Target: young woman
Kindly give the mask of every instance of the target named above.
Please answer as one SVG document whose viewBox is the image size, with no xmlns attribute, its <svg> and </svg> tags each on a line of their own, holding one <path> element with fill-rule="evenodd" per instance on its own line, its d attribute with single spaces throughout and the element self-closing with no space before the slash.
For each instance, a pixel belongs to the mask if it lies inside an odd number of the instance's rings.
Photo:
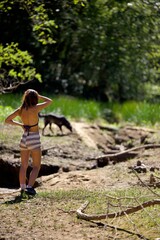
<svg viewBox="0 0 160 240">
<path fill-rule="evenodd" d="M 51 99 L 44 96 L 38 94 L 38 92 L 32 89 L 29 89 L 24 93 L 22 101 L 22 105 L 11 114 L 5 119 L 5 123 L 11 124 L 13 125 L 22 127 L 24 131 L 20 143 L 21 161 L 21 165 L 19 174 L 19 178 L 21 190 L 21 193 L 26 192 L 26 193 L 31 195 L 35 195 L 36 193 L 35 189 L 33 188 L 34 184 L 39 172 L 41 164 L 41 147 L 39 131 L 38 124 L 38 113 L 52 103 Z M 29 177 L 27 187 L 26 184 L 26 174 L 30 155 L 31 154 L 33 167 Z M 21 120 L 21 122 L 20 122 L 13 120 L 13 119 L 18 116 L 19 116 Z M 40 99 L 41 103 L 38 103 Z"/>
</svg>

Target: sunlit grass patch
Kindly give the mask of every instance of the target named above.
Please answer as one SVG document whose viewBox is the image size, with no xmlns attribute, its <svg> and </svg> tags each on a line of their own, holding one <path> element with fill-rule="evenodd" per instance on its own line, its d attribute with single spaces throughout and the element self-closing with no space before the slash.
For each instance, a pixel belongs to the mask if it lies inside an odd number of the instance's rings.
<svg viewBox="0 0 160 240">
<path fill-rule="evenodd" d="M 111 106 L 113 111 L 118 117 L 120 121 L 128 122 L 133 123 L 139 125 L 155 125 L 155 124 L 160 122 L 160 113 L 159 115 L 160 109 L 160 105 L 155 103 L 153 104 L 145 102 L 128 101 L 121 104 L 118 104 L 116 103 Z"/>
<path fill-rule="evenodd" d="M 13 108 L 17 108 L 21 103 L 22 98 L 22 94 L 16 94 L 10 93 L 8 94 L 1 94 L 0 97 L 0 106 L 7 107 L 5 106 L 9 106 Z"/>
<path fill-rule="evenodd" d="M 45 109 L 43 111 L 44 113 L 51 112 L 58 114 L 67 116 L 68 117 L 76 119 L 87 119 L 91 120 L 96 119 L 102 117 L 102 110 L 101 106 L 102 104 L 93 100 L 85 100 L 68 96 L 48 96 L 53 99 L 53 104 L 49 106 Z M 13 110 L 21 105 L 21 98 L 19 94 L 10 94 L 1 96 L 0 97 L 0 106 L 3 113 L 0 117 L 0 121 L 4 121 L 5 117 L 13 111 Z"/>
<path fill-rule="evenodd" d="M 104 239 L 108 239 L 107 236 L 111 236 L 115 239 L 128 239 L 132 240 L 145 239 L 157 239 L 160 235 L 160 220 L 159 216 L 160 206 L 158 205 L 152 206 L 130 214 L 126 214 L 120 217 L 108 218 L 107 214 L 119 212 L 131 207 L 139 205 L 145 201 L 148 201 L 154 199 L 154 195 L 146 188 L 137 186 L 128 189 L 109 191 L 101 191 L 97 189 L 97 191 L 82 188 L 67 190 L 62 189 L 49 191 L 42 191 L 37 189 L 38 194 L 33 198 L 21 202 L 16 204 L 7 204 L 1 205 L 1 214 L 5 215 L 11 219 L 11 222 L 7 219 L 10 224 L 14 222 L 15 226 L 26 229 L 29 225 L 29 229 L 32 229 L 40 231 L 45 228 L 47 232 L 53 229 L 52 234 L 56 233 L 57 230 L 61 233 L 66 230 L 67 225 L 73 224 L 69 230 L 70 231 L 76 229 L 85 233 L 87 228 L 89 230 L 95 229 L 95 239 L 102 239 L 104 233 Z M 85 214 L 90 215 L 106 214 L 106 218 L 87 222 L 80 218 L 78 218 L 76 212 L 86 200 L 90 203 L 84 211 Z M 88 239 L 89 235 L 88 232 L 85 239 Z M 153 190 L 158 194 L 159 190 Z M 12 219 L 14 215 L 14 221 Z"/>
<path fill-rule="evenodd" d="M 22 128 L 18 127 L 14 127 L 6 124 L 6 125 L 0 123 L 0 143 L 6 144 L 6 145 L 14 147 L 15 145 L 16 149 L 19 144 L 20 139 L 23 131 Z"/>
<path fill-rule="evenodd" d="M 44 110 L 46 112 L 50 111 L 54 112 L 58 114 L 62 114 L 75 119 L 88 119 L 92 120 L 101 117 L 101 105 L 100 103 L 93 100 L 86 100 L 72 97 L 68 96 L 58 96 L 54 98 L 53 99 L 53 104 Z"/>
<path fill-rule="evenodd" d="M 13 108 L 9 106 L 4 106 L 0 105 L 0 122 L 4 122 L 4 120 L 13 110 Z"/>
<path fill-rule="evenodd" d="M 160 123 L 160 105 L 156 103 L 141 102 L 131 101 L 127 101 L 123 103 L 117 103 L 99 102 L 94 100 L 90 100 L 82 99 L 70 96 L 56 95 L 58 96 L 52 95 L 48 96 L 53 99 L 53 103 L 41 112 L 48 113 L 50 112 L 58 114 L 63 115 L 71 119 L 78 120 L 87 120 L 91 121 L 98 120 L 103 120 L 110 123 L 111 122 L 116 124 L 126 122 L 132 123 L 138 125 L 149 125 L 153 126 Z M 6 95 L 0 95 L 0 122 L 3 122 L 6 116 L 12 112 L 15 109 L 21 105 L 21 94 L 8 94 Z M 49 95 L 44 93 L 44 95 Z"/>
<path fill-rule="evenodd" d="M 141 234 L 150 239 L 153 237 L 158 237 L 160 233 L 160 219 L 159 217 L 160 205 L 155 205 L 151 206 L 130 214 L 125 214 L 120 217 L 108 218 L 107 214 L 121 212 L 133 207 L 140 205 L 145 202 L 156 199 L 159 191 L 155 189 L 155 196 L 147 189 L 140 187 L 134 187 L 115 191 L 94 191 L 86 189 L 60 190 L 53 191 L 49 192 L 40 192 L 38 197 L 46 200 L 49 199 L 55 203 L 59 202 L 63 208 L 64 211 L 68 212 L 72 211 L 76 212 L 76 211 L 86 200 L 90 203 L 84 211 L 86 214 L 93 215 L 106 214 L 106 218 L 101 221 L 107 223 L 107 224 L 115 226 L 115 227 L 125 229 L 137 234 Z"/>
</svg>

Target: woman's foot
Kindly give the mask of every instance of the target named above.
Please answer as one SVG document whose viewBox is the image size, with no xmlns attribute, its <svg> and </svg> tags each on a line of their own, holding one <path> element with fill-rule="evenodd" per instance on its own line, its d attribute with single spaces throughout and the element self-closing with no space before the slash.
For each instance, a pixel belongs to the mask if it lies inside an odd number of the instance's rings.
<svg viewBox="0 0 160 240">
<path fill-rule="evenodd" d="M 26 194 L 31 195 L 36 195 L 36 192 L 34 188 L 32 187 L 27 187 L 25 190 Z"/>
</svg>

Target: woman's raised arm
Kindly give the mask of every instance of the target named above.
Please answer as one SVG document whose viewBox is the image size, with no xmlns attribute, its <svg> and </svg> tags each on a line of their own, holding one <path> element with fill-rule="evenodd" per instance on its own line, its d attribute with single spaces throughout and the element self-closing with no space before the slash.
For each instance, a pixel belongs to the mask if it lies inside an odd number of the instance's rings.
<svg viewBox="0 0 160 240">
<path fill-rule="evenodd" d="M 44 102 L 40 103 L 38 103 L 37 106 L 39 111 L 40 111 L 52 103 L 52 99 L 49 98 L 38 94 L 38 99 Z"/>
</svg>

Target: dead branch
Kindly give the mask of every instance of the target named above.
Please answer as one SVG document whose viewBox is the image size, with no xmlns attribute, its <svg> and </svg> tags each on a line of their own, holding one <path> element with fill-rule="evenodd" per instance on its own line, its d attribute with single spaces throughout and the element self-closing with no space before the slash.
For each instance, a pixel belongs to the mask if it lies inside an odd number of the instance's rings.
<svg viewBox="0 0 160 240">
<path fill-rule="evenodd" d="M 101 130 L 105 130 L 113 132 L 117 132 L 118 130 L 118 128 L 110 126 L 106 126 L 98 125 L 98 126 Z"/>
<path fill-rule="evenodd" d="M 123 231 L 129 234 L 134 235 L 140 238 L 140 239 L 149 240 L 149 239 L 140 234 L 136 233 L 133 232 L 119 227 L 108 224 L 105 224 L 101 222 L 89 221 L 94 224 L 95 224 L 99 227 L 108 227 L 115 230 L 122 231 Z"/>
<path fill-rule="evenodd" d="M 100 214 L 86 214 L 83 212 L 87 207 L 89 203 L 87 200 L 76 212 L 78 218 L 86 220 L 100 220 L 110 218 L 120 217 L 125 215 L 128 214 L 134 213 L 144 208 L 156 205 L 160 205 L 160 199 L 156 199 L 154 200 L 148 201 L 134 207 L 128 208 L 127 209 L 116 213 Z"/>
<path fill-rule="evenodd" d="M 109 161 L 113 161 L 115 163 L 123 161 L 127 161 L 125 160 L 136 157 L 138 154 L 139 153 L 133 151 L 137 151 L 141 149 L 158 148 L 160 148 L 160 144 L 148 144 L 141 146 L 132 148 L 124 151 L 122 151 L 118 153 L 112 154 L 108 154 L 101 156 L 100 156 L 94 159 L 97 161 L 97 165 L 101 167 L 106 166 L 104 165 L 108 165 Z"/>
<path fill-rule="evenodd" d="M 7 87 L 8 83 L 9 82 L 4 83 L 0 85 L 0 93 L 3 93 L 4 94 L 12 92 L 16 89 L 21 85 L 24 85 L 34 80 L 32 79 L 25 82 L 16 80 L 18 81 L 16 82 L 10 83 L 9 87 L 8 85 Z"/>
<path fill-rule="evenodd" d="M 141 131 L 139 130 L 146 132 L 154 133 L 158 131 L 156 130 L 144 127 L 130 126 L 126 126 L 126 129 L 134 130 Z"/>
<path fill-rule="evenodd" d="M 113 154 L 109 154 L 102 156 L 96 158 L 97 164 L 98 167 L 102 167 L 108 165 L 111 160 L 115 165 L 115 163 L 125 161 L 132 158 L 136 157 L 138 154 L 139 153 L 124 151 L 119 153 Z"/>
<path fill-rule="evenodd" d="M 142 184 L 144 186 L 151 192 L 155 195 L 159 197 L 160 197 L 160 194 L 158 194 L 151 189 L 148 185 L 143 182 L 139 176 L 136 171 L 133 170 L 133 172 L 137 177 Z"/>
</svg>

